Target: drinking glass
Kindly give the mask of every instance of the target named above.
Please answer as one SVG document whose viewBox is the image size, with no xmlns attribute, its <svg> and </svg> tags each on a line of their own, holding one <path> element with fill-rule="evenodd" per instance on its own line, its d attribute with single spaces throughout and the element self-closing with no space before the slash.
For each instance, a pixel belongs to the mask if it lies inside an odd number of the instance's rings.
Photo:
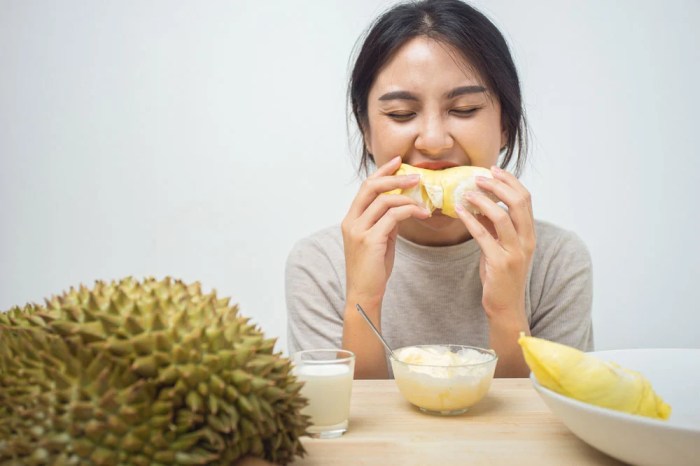
<svg viewBox="0 0 700 466">
<path fill-rule="evenodd" d="M 336 438 L 341 436 L 348 430 L 351 393 L 354 370 L 355 355 L 349 351 L 337 349 L 311 349 L 297 352 L 293 354 L 292 359 L 294 366 L 294 372 L 298 380 L 305 382 L 300 393 L 309 400 L 309 404 L 301 412 L 310 416 L 312 424 L 307 430 L 312 437 L 319 438 Z"/>
</svg>

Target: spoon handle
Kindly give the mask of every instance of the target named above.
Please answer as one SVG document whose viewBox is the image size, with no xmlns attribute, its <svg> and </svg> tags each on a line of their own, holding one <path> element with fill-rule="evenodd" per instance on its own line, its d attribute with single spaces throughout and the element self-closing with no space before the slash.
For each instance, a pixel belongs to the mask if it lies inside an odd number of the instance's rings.
<svg viewBox="0 0 700 466">
<path fill-rule="evenodd" d="M 391 356 L 395 359 L 397 359 L 393 351 L 389 346 L 371 320 L 359 304 L 355 304 L 357 309 L 370 326 L 373 331 L 380 340 Z"/>
</svg>

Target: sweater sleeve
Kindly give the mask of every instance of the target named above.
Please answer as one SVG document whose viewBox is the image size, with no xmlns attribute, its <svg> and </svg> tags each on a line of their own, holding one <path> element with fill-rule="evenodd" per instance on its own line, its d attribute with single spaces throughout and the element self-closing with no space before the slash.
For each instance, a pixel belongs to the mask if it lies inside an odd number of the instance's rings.
<svg viewBox="0 0 700 466">
<path fill-rule="evenodd" d="M 344 267 L 344 258 L 341 251 L 334 251 L 332 245 L 325 249 L 315 238 L 307 238 L 298 242 L 293 248 L 288 257 L 285 272 L 285 285 L 288 325 L 288 349 L 290 355 L 297 351 L 309 349 L 340 348 L 342 344 L 343 316 L 345 295 L 343 282 L 336 268 L 340 266 Z"/>
<path fill-rule="evenodd" d="M 568 345 L 584 351 L 591 351 L 593 347 L 593 335 L 591 311 L 592 305 L 592 267 L 590 254 L 582 240 L 575 233 L 559 230 L 561 234 L 551 241 L 551 246 L 540 252 L 539 265 L 533 272 L 531 279 L 532 315 L 530 326 L 532 335 L 538 337 Z"/>
</svg>

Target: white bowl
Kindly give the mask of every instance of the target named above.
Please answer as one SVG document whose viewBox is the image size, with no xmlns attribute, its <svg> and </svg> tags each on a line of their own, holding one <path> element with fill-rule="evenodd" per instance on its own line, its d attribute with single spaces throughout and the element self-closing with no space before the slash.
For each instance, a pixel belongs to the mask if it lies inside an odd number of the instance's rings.
<svg viewBox="0 0 700 466">
<path fill-rule="evenodd" d="M 409 363 L 390 357 L 395 380 L 401 394 L 411 403 L 426 413 L 442 415 L 457 415 L 465 412 L 484 397 L 490 388 L 498 358 L 494 351 L 470 346 L 442 344 L 443 345 L 418 345 L 394 350 L 395 354 L 400 355 L 402 351 L 409 349 L 431 349 L 459 355 L 465 352 L 475 354 L 480 361 L 468 362 L 455 365 L 442 365 Z"/>
<path fill-rule="evenodd" d="M 606 361 L 612 361 L 624 367 L 639 371 L 649 379 L 654 389 L 672 408 L 671 419 L 664 421 L 625 413 L 584 403 L 549 390 L 538 383 L 533 374 L 529 375 L 534 387 L 547 405 L 575 435 L 590 445 L 611 456 L 625 462 L 637 465 L 700 465 L 700 349 L 632 349 L 593 352 L 589 354 Z"/>
</svg>

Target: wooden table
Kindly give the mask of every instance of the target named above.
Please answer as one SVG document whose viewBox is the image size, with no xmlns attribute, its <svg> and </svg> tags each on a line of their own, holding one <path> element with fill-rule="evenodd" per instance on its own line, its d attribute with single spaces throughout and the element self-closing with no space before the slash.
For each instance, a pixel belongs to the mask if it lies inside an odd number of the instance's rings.
<svg viewBox="0 0 700 466">
<path fill-rule="evenodd" d="M 495 379 L 487 396 L 464 415 L 447 417 L 424 414 L 407 402 L 400 394 L 393 380 L 358 380 L 353 383 L 349 430 L 342 438 L 325 440 L 304 437 L 302 441 L 307 451 L 305 458 L 296 461 L 293 465 L 422 465 L 544 465 L 575 465 L 579 464 L 616 465 L 622 464 L 587 445 L 576 437 L 549 410 L 532 387 L 530 379 Z"/>
</svg>

